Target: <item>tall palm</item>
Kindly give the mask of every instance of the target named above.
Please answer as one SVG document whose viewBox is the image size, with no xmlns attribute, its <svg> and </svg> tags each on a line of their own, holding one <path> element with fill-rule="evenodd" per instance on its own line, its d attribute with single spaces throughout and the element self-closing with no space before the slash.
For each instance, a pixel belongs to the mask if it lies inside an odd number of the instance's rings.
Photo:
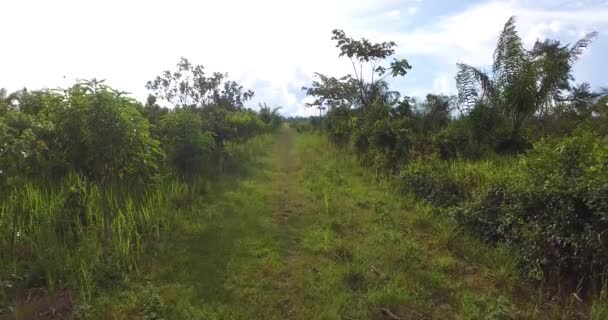
<svg viewBox="0 0 608 320">
<path fill-rule="evenodd" d="M 570 88 L 571 72 L 572 67 L 586 48 L 597 35 L 596 32 L 589 33 L 571 46 L 567 45 L 562 46 L 559 41 L 551 40 L 537 41 L 532 50 L 528 51 L 524 48 L 515 26 L 515 17 L 511 17 L 504 26 L 495 49 L 491 75 L 479 69 L 463 63 L 457 64 L 458 70 L 456 78 L 460 105 L 467 109 L 477 103 L 482 102 L 495 109 L 512 121 L 512 131 L 514 135 L 518 133 L 526 119 L 538 112 L 542 116 L 549 112 L 562 91 Z"/>
<path fill-rule="evenodd" d="M 272 108 L 265 103 L 260 103 L 259 106 L 260 110 L 259 111 L 259 115 L 261 120 L 266 123 L 269 124 L 276 121 L 276 119 L 280 117 L 279 113 L 277 112 L 283 107 L 278 107 Z"/>
</svg>

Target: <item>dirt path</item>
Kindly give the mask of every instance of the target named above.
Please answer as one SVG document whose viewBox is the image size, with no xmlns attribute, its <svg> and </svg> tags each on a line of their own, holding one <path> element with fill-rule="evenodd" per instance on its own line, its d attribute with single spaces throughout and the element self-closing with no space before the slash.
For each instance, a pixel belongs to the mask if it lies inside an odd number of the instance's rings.
<svg viewBox="0 0 608 320">
<path fill-rule="evenodd" d="M 296 310 L 294 298 L 295 294 L 295 290 L 292 279 L 293 261 L 293 257 L 296 253 L 293 244 L 294 239 L 292 238 L 290 230 L 290 220 L 294 219 L 297 213 L 295 201 L 296 198 L 293 189 L 295 165 L 293 157 L 293 128 L 285 127 L 281 129 L 279 145 L 280 160 L 282 172 L 279 205 L 277 212 L 282 244 L 282 251 L 284 258 L 284 265 L 281 274 L 281 284 L 284 294 L 281 304 L 281 308 L 282 316 L 289 319 L 294 317 Z"/>
</svg>

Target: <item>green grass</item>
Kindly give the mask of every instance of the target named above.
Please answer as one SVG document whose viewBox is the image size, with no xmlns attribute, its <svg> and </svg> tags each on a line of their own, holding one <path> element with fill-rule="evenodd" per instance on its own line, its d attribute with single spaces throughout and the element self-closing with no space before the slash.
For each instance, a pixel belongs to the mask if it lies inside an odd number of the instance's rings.
<svg viewBox="0 0 608 320">
<path fill-rule="evenodd" d="M 194 186 L 185 191 L 174 185 L 172 200 L 180 209 L 170 216 L 170 228 L 158 232 L 158 237 L 129 254 L 139 254 L 135 268 L 96 292 L 88 292 L 75 314 L 77 318 L 94 319 L 383 319 L 386 309 L 403 319 L 571 319 L 574 311 L 545 300 L 544 293 L 519 276 L 516 256 L 506 247 L 488 247 L 453 224 L 447 218 L 433 213 L 432 208 L 400 195 L 389 181 L 377 179 L 376 175 L 359 166 L 355 158 L 329 144 L 322 136 L 296 132 L 285 127 L 273 140 L 258 141 L 256 157 L 242 164 L 236 174 L 228 175 L 201 188 Z M 592 319 L 600 319 L 605 314 L 604 299 L 595 304 Z M 82 280 L 92 276 L 83 268 Z"/>
<path fill-rule="evenodd" d="M 86 318 L 97 319 L 112 319 L 153 318 L 150 314 L 161 314 L 164 319 L 191 319 L 250 318 L 273 319 L 278 312 L 281 295 L 278 281 L 283 264 L 280 236 L 275 214 L 279 190 L 275 187 L 280 176 L 278 159 L 263 154 L 277 147 L 268 139 L 259 143 L 265 150 L 256 149 L 258 156 L 243 163 L 236 174 L 229 174 L 210 184 L 206 193 L 193 195 L 190 205 L 175 220 L 170 231 L 163 234 L 140 263 L 140 272 L 132 279 L 128 279 L 120 286 L 113 287 L 95 300 L 93 306 L 86 312 Z"/>
<path fill-rule="evenodd" d="M 391 183 L 383 180 L 378 181 L 374 175 L 358 165 L 356 160 L 343 150 L 337 150 L 322 137 L 314 135 L 298 135 L 296 152 L 300 165 L 298 178 L 304 197 L 310 200 L 312 212 L 300 217 L 293 229 L 302 239 L 296 265 L 300 266 L 294 280 L 301 289 L 300 300 L 306 302 L 302 318 L 337 319 L 382 319 L 381 309 L 385 308 L 405 319 L 478 319 L 543 318 L 560 319 L 560 312 L 551 313 L 555 307 L 545 301 L 537 301 L 529 284 L 523 284 L 517 272 L 517 257 L 505 247 L 490 248 L 465 233 L 448 220 L 432 213 L 430 208 L 405 199 L 391 188 Z M 542 307 L 544 314 L 537 312 Z"/>
</svg>

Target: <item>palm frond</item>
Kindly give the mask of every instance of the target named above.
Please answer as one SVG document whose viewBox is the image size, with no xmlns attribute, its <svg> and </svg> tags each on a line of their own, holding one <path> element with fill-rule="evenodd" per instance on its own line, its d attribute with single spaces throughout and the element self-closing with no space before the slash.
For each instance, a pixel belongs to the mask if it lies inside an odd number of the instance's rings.
<svg viewBox="0 0 608 320">
<path fill-rule="evenodd" d="M 271 113 L 273 116 L 278 114 L 278 111 L 281 109 L 283 109 L 283 107 L 278 106 L 280 107 L 276 107 L 272 109 Z"/>
<path fill-rule="evenodd" d="M 579 60 L 581 55 L 584 51 L 592 42 L 598 35 L 598 33 L 594 31 L 587 34 L 582 38 L 575 43 L 570 49 L 570 62 L 573 63 Z"/>
<path fill-rule="evenodd" d="M 487 99 L 493 101 L 496 99 L 496 89 L 494 81 L 484 72 L 476 68 L 463 63 L 457 63 L 458 72 L 456 78 L 458 93 L 458 104 L 466 108 L 470 107 L 480 99 Z"/>
<path fill-rule="evenodd" d="M 527 59 L 527 53 L 523 46 L 522 41 L 516 29 L 515 23 L 516 21 L 515 17 L 511 17 L 505 25 L 499 37 L 498 43 L 494 53 L 494 57 L 493 70 L 495 78 L 498 82 L 507 85 L 509 85 L 517 81 L 518 76 L 522 71 L 522 66 Z"/>
</svg>

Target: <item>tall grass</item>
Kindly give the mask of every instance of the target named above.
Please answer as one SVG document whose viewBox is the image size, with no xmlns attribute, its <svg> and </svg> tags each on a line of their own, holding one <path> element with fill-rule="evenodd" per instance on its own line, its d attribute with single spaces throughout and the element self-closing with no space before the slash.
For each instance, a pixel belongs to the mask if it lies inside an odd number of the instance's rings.
<svg viewBox="0 0 608 320">
<path fill-rule="evenodd" d="M 34 286 L 45 286 L 52 290 L 57 283 L 62 282 L 77 288 L 85 301 L 90 299 L 94 276 L 101 263 L 101 236 L 103 224 L 99 203 L 99 193 L 94 186 L 79 194 L 73 178 L 69 178 L 55 186 L 47 186 L 29 182 L 10 191 L 0 206 L 0 248 L 2 264 L 0 269 L 4 278 L 10 275 L 26 280 L 21 284 L 27 287 Z M 137 265 L 142 249 L 142 242 L 146 239 L 158 238 L 163 228 L 169 227 L 175 214 L 175 206 L 173 199 L 189 189 L 173 178 L 165 183 L 156 185 L 153 190 L 140 190 L 145 196 L 138 196 L 138 201 L 126 194 L 126 201 L 120 202 L 115 192 L 111 192 L 110 197 L 115 217 L 113 224 L 113 248 L 112 265 L 107 267 L 115 271 L 124 272 L 137 271 Z"/>
<path fill-rule="evenodd" d="M 100 287 L 111 285 L 112 279 L 119 279 L 133 272 L 139 272 L 141 258 L 147 248 L 162 237 L 163 231 L 172 227 L 180 216 L 188 211 L 197 197 L 207 191 L 210 181 L 221 177 L 202 176 L 186 183 L 170 172 L 146 185 L 129 181 L 112 183 L 108 191 L 112 212 L 114 216 L 112 227 L 111 259 L 109 264 L 105 262 L 102 255 L 103 217 L 101 210 L 99 190 L 77 174 L 71 173 L 61 180 L 27 181 L 17 187 L 0 193 L 0 285 L 0 306 L 8 304 L 8 297 L 28 288 L 41 287 L 52 291 L 58 286 L 67 287 L 77 294 L 80 304 L 88 305 Z M 269 145 L 270 135 L 260 135 L 244 142 L 226 145 L 226 173 L 231 174 L 246 169 L 245 163 L 257 160 L 257 155 Z"/>
</svg>

